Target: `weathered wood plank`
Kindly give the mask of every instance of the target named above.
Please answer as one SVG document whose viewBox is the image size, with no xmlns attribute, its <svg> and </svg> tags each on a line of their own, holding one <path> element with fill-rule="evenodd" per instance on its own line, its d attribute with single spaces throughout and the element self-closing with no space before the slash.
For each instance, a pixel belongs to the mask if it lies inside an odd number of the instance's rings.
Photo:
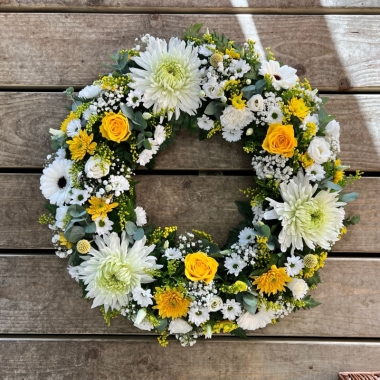
<svg viewBox="0 0 380 380">
<path fill-rule="evenodd" d="M 60 124 L 67 114 L 65 107 L 68 103 L 63 95 L 59 93 L 16 93 L 6 92 L 0 94 L 0 159 L 0 167 L 42 167 L 46 154 L 51 154 L 49 128 L 59 128 Z M 353 169 L 360 169 L 365 171 L 380 170 L 380 130 L 378 124 L 380 117 L 380 95 L 332 95 L 326 107 L 329 112 L 337 117 L 341 125 L 341 155 L 342 161 Z M 158 155 L 156 169 L 234 170 L 251 168 L 250 158 L 242 151 L 240 143 L 234 144 L 228 143 L 219 136 L 215 136 L 210 140 L 200 142 L 197 136 L 186 133 L 179 133 L 174 145 Z"/>
<path fill-rule="evenodd" d="M 137 194 L 137 203 L 145 208 L 149 217 L 149 221 L 162 226 L 177 225 L 179 232 L 189 231 L 193 228 L 208 231 L 218 243 L 222 245 L 226 242 L 229 230 L 237 224 L 242 219 L 233 201 L 245 198 L 238 190 L 253 185 L 251 177 L 227 176 L 146 176 L 135 177 L 142 182 L 138 185 Z M 45 202 L 39 190 L 39 175 L 10 175 L 2 174 L 0 178 L 0 248 L 35 248 L 39 249 L 50 248 L 51 235 L 46 226 L 40 226 L 37 222 L 38 217 L 44 210 L 43 206 Z M 349 252 L 379 252 L 380 248 L 378 219 L 380 206 L 379 178 L 365 178 L 351 187 L 350 191 L 358 191 L 360 195 L 359 199 L 347 206 L 347 212 L 361 215 L 361 224 L 349 227 L 349 233 L 334 247 L 334 251 Z"/>
<path fill-rule="evenodd" d="M 53 86 L 84 85 L 90 83 L 101 72 L 106 73 L 106 69 L 102 66 L 102 62 L 107 62 L 109 54 L 120 48 L 126 48 L 133 45 L 135 37 L 148 32 L 152 35 L 168 38 L 173 35 L 181 35 L 184 27 L 196 22 L 201 22 L 213 29 L 219 29 L 235 41 L 241 42 L 249 37 L 253 39 L 259 38 L 263 47 L 270 46 L 279 60 L 297 68 L 301 76 L 306 74 L 312 85 L 322 90 L 346 91 L 350 89 L 363 90 L 377 90 L 380 85 L 380 67 L 379 63 L 380 37 L 380 16 L 354 15 L 301 16 L 231 15 L 186 15 L 154 14 L 150 15 L 92 14 L 56 14 L 2 13 L 0 17 L 0 33 L 1 37 L 0 52 L 0 82 L 4 86 Z"/>
<path fill-rule="evenodd" d="M 105 379 L 152 379 L 156 380 L 171 379 L 186 380 L 195 378 L 201 380 L 217 379 L 256 380 L 335 380 L 339 371 L 375 371 L 379 367 L 380 343 L 327 341 L 272 340 L 258 339 L 246 341 L 238 341 L 226 338 L 204 342 L 200 341 L 191 348 L 185 349 L 178 347 L 178 342 L 171 342 L 164 350 L 151 337 L 142 339 L 108 340 L 104 341 L 94 340 L 71 340 L 67 339 L 35 340 L 0 340 L 1 378 L 7 380 L 24 378 L 29 380 L 46 379 L 76 379 L 80 380 Z"/>
<path fill-rule="evenodd" d="M 236 0 L 234 1 L 224 0 L 206 3 L 201 0 L 193 0 L 189 1 L 181 0 L 164 0 L 152 2 L 147 0 L 141 1 L 128 1 L 127 5 L 123 0 L 109 0 L 99 2 L 95 1 L 77 0 L 67 0 L 63 1 L 51 0 L 3 0 L 0 4 L 0 10 L 13 11 L 84 11 L 89 12 L 93 11 L 122 12 L 160 12 L 164 13 L 169 12 L 179 12 L 183 13 L 190 12 L 238 12 L 273 13 L 277 12 L 286 13 L 302 12 L 319 13 L 344 12 L 373 11 L 378 9 L 380 4 L 375 0 L 307 0 L 295 0 L 291 1 L 287 0 Z"/>
<path fill-rule="evenodd" d="M 146 334 L 147 332 L 134 328 L 131 323 L 120 317 L 112 321 L 110 328 L 106 325 L 98 309 L 91 309 L 91 303 L 81 298 L 81 291 L 78 285 L 71 279 L 66 270 L 67 261 L 53 256 L 0 256 L 0 334 Z M 325 267 L 321 272 L 322 284 L 311 294 L 323 304 L 312 310 L 297 312 L 283 319 L 276 325 L 269 325 L 265 329 L 252 332 L 249 335 L 282 336 L 309 336 L 375 338 L 380 337 L 380 282 L 378 274 L 380 270 L 380 259 L 335 259 L 327 259 Z M 364 319 L 363 315 L 372 316 Z"/>
</svg>

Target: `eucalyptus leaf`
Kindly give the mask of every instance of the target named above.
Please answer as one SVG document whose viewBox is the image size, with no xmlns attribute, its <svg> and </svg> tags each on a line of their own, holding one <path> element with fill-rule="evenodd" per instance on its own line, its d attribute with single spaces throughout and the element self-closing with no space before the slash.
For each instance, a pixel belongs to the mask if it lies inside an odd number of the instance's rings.
<svg viewBox="0 0 380 380">
<path fill-rule="evenodd" d="M 345 194 L 341 197 L 341 199 L 344 203 L 345 202 L 349 202 L 353 201 L 357 199 L 359 195 L 357 192 L 353 192 Z"/>
<path fill-rule="evenodd" d="M 333 183 L 335 182 L 327 181 L 325 185 L 326 185 L 326 187 L 331 189 L 339 191 L 343 189 L 342 188 L 340 185 Z"/>
<path fill-rule="evenodd" d="M 127 106 L 126 104 L 120 104 L 120 108 L 124 115 L 128 118 L 132 120 L 134 120 L 135 116 L 132 108 Z"/>
<path fill-rule="evenodd" d="M 251 305 L 247 303 L 243 300 L 243 305 L 246 310 L 252 315 L 254 315 L 256 313 L 257 309 L 257 305 L 255 306 L 251 306 Z"/>
<path fill-rule="evenodd" d="M 168 324 L 168 322 L 166 318 L 164 320 L 163 318 L 158 326 L 155 326 L 155 329 L 160 333 L 164 331 Z"/>
<path fill-rule="evenodd" d="M 135 117 L 133 121 L 135 123 L 137 122 L 143 129 L 144 131 L 147 126 L 147 123 L 145 119 L 143 117 L 141 112 L 139 111 L 135 113 Z"/>
<path fill-rule="evenodd" d="M 127 234 L 132 236 L 136 233 L 137 229 L 137 228 L 136 224 L 130 221 L 127 221 L 125 227 Z"/>
<path fill-rule="evenodd" d="M 243 87 L 241 91 L 244 93 L 245 92 L 253 91 L 257 88 L 256 87 L 255 85 L 248 85 L 250 86 Z"/>
<path fill-rule="evenodd" d="M 243 301 L 251 306 L 257 306 L 257 297 L 247 292 L 244 292 L 243 295 Z"/>
<path fill-rule="evenodd" d="M 75 218 L 77 218 L 83 216 L 87 214 L 87 212 L 85 208 L 77 204 L 73 204 L 68 207 L 67 212 L 69 215 Z"/>
<path fill-rule="evenodd" d="M 133 233 L 133 237 L 137 242 L 137 240 L 141 240 L 145 235 L 143 228 L 138 228 L 134 234 Z"/>
<path fill-rule="evenodd" d="M 84 237 L 85 233 L 84 228 L 80 226 L 73 226 L 65 231 L 64 233 L 64 237 L 69 241 L 73 243 L 77 243 L 80 239 Z"/>
<path fill-rule="evenodd" d="M 211 101 L 206 108 L 204 112 L 207 115 L 214 115 L 217 109 L 216 108 L 216 103 L 218 102 L 214 101 Z"/>
<path fill-rule="evenodd" d="M 85 226 L 84 229 L 85 233 L 88 234 L 92 234 L 96 232 L 96 225 L 94 222 L 90 224 Z"/>
<path fill-rule="evenodd" d="M 128 58 L 128 52 L 124 52 L 124 53 L 121 59 L 118 64 L 119 69 L 122 70 L 123 70 L 127 62 Z"/>
</svg>

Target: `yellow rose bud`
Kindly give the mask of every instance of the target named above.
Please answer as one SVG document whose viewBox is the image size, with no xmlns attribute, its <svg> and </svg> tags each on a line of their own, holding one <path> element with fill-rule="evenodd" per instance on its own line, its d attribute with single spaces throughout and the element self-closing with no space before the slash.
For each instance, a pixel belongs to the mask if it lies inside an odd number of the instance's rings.
<svg viewBox="0 0 380 380">
<path fill-rule="evenodd" d="M 128 139 L 131 133 L 129 126 L 128 119 L 119 111 L 118 115 L 112 112 L 106 113 L 102 120 L 102 124 L 100 127 L 100 131 L 103 137 L 109 140 L 119 143 Z"/>
<path fill-rule="evenodd" d="M 279 154 L 285 157 L 292 157 L 294 153 L 294 148 L 297 147 L 297 140 L 294 136 L 294 130 L 292 125 L 283 125 L 279 123 L 274 123 L 269 126 L 265 139 L 262 145 L 263 149 L 273 154 Z"/>
<path fill-rule="evenodd" d="M 214 258 L 208 257 L 206 253 L 201 252 L 197 252 L 192 254 L 188 254 L 185 258 L 185 274 L 187 278 L 193 281 L 203 281 L 207 284 L 211 282 L 214 278 L 217 271 L 218 263 Z"/>
</svg>

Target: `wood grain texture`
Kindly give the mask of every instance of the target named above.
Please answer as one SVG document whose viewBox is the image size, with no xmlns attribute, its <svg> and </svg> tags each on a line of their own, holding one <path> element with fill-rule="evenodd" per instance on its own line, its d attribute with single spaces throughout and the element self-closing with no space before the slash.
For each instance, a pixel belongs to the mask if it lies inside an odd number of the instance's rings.
<svg viewBox="0 0 380 380">
<path fill-rule="evenodd" d="M 133 46 L 135 37 L 148 32 L 152 35 L 167 38 L 174 35 L 181 36 L 185 26 L 201 21 L 211 29 L 218 29 L 237 42 L 243 42 L 246 38 L 259 39 L 263 47 L 270 46 L 279 60 L 298 69 L 299 76 L 307 75 L 313 87 L 337 91 L 358 90 L 378 90 L 380 86 L 380 67 L 379 62 L 380 40 L 380 16 L 372 15 L 285 16 L 267 15 L 184 15 L 156 14 L 146 15 L 128 14 L 56 14 L 2 13 L 0 17 L 0 82 L 4 88 L 15 86 L 63 86 L 74 85 L 79 86 L 91 83 L 98 74 L 108 72 L 101 63 L 109 61 L 108 55 L 119 49 Z"/>
<path fill-rule="evenodd" d="M 49 128 L 57 129 L 67 114 L 65 107 L 68 103 L 65 96 L 59 93 L 17 93 L 6 92 L 0 94 L 0 163 L 1 167 L 13 168 L 17 167 L 28 168 L 42 167 L 46 155 L 51 153 Z M 366 171 L 380 171 L 380 129 L 378 123 L 380 116 L 380 95 L 331 95 L 326 107 L 329 113 L 335 115 L 341 126 L 341 155 L 342 161 L 353 169 L 360 169 Z M 178 134 L 176 141 L 171 147 L 158 155 L 156 169 L 228 170 L 251 169 L 251 164 L 249 156 L 243 152 L 239 143 L 233 144 L 226 141 L 219 135 L 205 141 L 199 141 L 197 136 L 183 132 Z"/>
<path fill-rule="evenodd" d="M 148 216 L 148 222 L 163 226 L 177 225 L 179 232 L 189 231 L 193 228 L 208 231 L 214 238 L 221 246 L 226 242 L 229 230 L 242 220 L 233 201 L 245 199 L 238 190 L 250 186 L 254 183 L 250 177 L 232 176 L 147 176 L 136 176 L 136 180 L 140 180 L 137 190 L 137 204 L 142 206 L 146 209 Z M 38 249 L 51 248 L 51 234 L 46 226 L 40 226 L 37 222 L 39 215 L 44 212 L 45 201 L 39 190 L 39 175 L 10 175 L 2 174 L 0 178 L 0 248 L 34 248 Z M 359 199 L 349 204 L 347 208 L 347 214 L 361 214 L 361 224 L 349 227 L 349 233 L 339 242 L 334 247 L 334 251 L 349 252 L 380 252 L 380 243 L 379 239 L 380 229 L 378 222 L 380 211 L 380 178 L 365 178 L 350 187 L 347 191 L 358 191 L 360 195 Z"/>
<path fill-rule="evenodd" d="M 152 334 L 133 327 L 130 322 L 121 317 L 112 320 L 110 328 L 106 325 L 98 308 L 91 309 L 91 303 L 81 298 L 81 289 L 66 271 L 67 261 L 54 256 L 0 256 L 0 334 Z M 249 335 L 272 336 L 308 336 L 374 338 L 380 337 L 380 282 L 378 274 L 380 270 L 380 259 L 336 259 L 327 259 L 325 267 L 321 272 L 322 283 L 317 290 L 311 292 L 312 296 L 323 304 L 311 310 L 296 312 L 283 319 L 276 325 L 268 325 L 265 329 L 249 332 Z"/>
<path fill-rule="evenodd" d="M 5 380 L 21 379 L 38 380 L 76 379 L 81 380 L 111 379 L 116 380 L 126 379 L 157 380 L 171 379 L 182 380 L 198 379 L 203 380 L 217 379 L 252 380 L 336 380 L 338 371 L 375 371 L 379 367 L 380 343 L 365 343 L 331 341 L 325 342 L 254 339 L 247 341 L 238 341 L 230 339 L 214 339 L 210 341 L 200 341 L 191 348 L 180 348 L 178 342 L 172 342 L 164 349 L 158 345 L 154 338 L 110 340 L 103 341 L 71 340 L 67 339 L 57 340 L 0 340 L 0 377 Z"/>
<path fill-rule="evenodd" d="M 379 3 L 375 0 L 295 0 L 264 0 L 232 1 L 226 0 L 205 2 L 201 0 L 193 0 L 189 1 L 161 0 L 152 2 L 147 0 L 141 1 L 104 0 L 100 1 L 74 0 L 3 0 L 0 3 L 0 10 L 25 11 L 84 11 L 88 12 L 95 11 L 99 12 L 104 11 L 111 12 L 183 12 L 228 12 L 261 12 L 273 13 L 277 12 L 286 13 L 302 12 L 319 13 L 344 12 L 373 11 L 379 9 Z"/>
</svg>

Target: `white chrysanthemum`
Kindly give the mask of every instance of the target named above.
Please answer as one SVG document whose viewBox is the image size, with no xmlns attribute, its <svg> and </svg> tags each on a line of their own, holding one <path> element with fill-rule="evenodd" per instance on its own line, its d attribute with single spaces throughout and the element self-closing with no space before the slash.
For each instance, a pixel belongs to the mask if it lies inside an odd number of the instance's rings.
<svg viewBox="0 0 380 380">
<path fill-rule="evenodd" d="M 94 105 L 90 105 L 83 113 L 82 115 L 85 120 L 89 120 L 90 116 L 97 113 L 96 107 Z"/>
<path fill-rule="evenodd" d="M 303 279 L 293 278 L 292 281 L 287 283 L 286 286 L 292 291 L 293 295 L 293 297 L 297 300 L 299 300 L 305 297 L 309 288 L 307 284 Z"/>
<path fill-rule="evenodd" d="M 330 148 L 330 144 L 322 137 L 314 137 L 310 143 L 310 144 L 307 151 L 308 154 L 316 163 L 321 164 L 325 163 L 329 158 L 331 154 Z"/>
<path fill-rule="evenodd" d="M 184 320 L 181 318 L 177 318 L 173 320 L 172 320 L 169 325 L 168 327 L 170 335 L 171 334 L 185 334 L 191 331 L 192 331 L 192 326 Z"/>
<path fill-rule="evenodd" d="M 319 164 L 314 162 L 314 163 L 305 169 L 305 173 L 309 178 L 312 181 L 320 181 L 324 178 L 325 174 L 325 171 L 322 165 Z"/>
<path fill-rule="evenodd" d="M 61 205 L 63 206 L 58 207 L 56 211 L 55 220 L 56 220 L 55 225 L 55 227 L 57 227 L 63 230 L 64 228 L 67 224 L 68 220 L 65 221 L 65 219 L 67 215 L 67 211 L 69 206 L 65 205 Z"/>
<path fill-rule="evenodd" d="M 77 282 L 79 282 L 79 275 L 78 270 L 79 266 L 69 266 L 67 269 L 71 277 Z"/>
<path fill-rule="evenodd" d="M 136 225 L 140 227 L 145 225 L 147 222 L 147 218 L 145 210 L 140 206 L 138 206 L 135 208 L 136 218 Z"/>
<path fill-rule="evenodd" d="M 246 61 L 242 59 L 238 60 L 233 59 L 231 62 L 230 66 L 230 70 L 234 75 L 234 76 L 238 78 L 242 78 L 244 75 L 244 74 L 248 73 L 251 68 L 251 67 Z"/>
<path fill-rule="evenodd" d="M 303 261 L 300 257 L 296 256 L 291 256 L 287 258 L 287 263 L 285 263 L 286 271 L 289 276 L 293 277 L 299 274 L 299 273 L 304 267 Z"/>
<path fill-rule="evenodd" d="M 133 299 L 138 303 L 139 306 L 146 307 L 153 304 L 153 299 L 152 301 L 153 296 L 150 289 L 148 289 L 144 290 L 143 288 L 139 287 L 138 287 L 132 290 Z"/>
<path fill-rule="evenodd" d="M 203 323 L 209 320 L 209 312 L 208 308 L 204 307 L 193 306 L 195 307 L 191 307 L 188 313 L 188 320 L 198 326 Z"/>
<path fill-rule="evenodd" d="M 153 158 L 154 152 L 153 150 L 144 149 L 139 155 L 139 156 L 136 162 L 142 166 L 144 166 Z"/>
<path fill-rule="evenodd" d="M 201 118 L 197 118 L 197 121 L 199 128 L 207 131 L 211 130 L 214 126 L 214 124 L 213 120 L 209 118 L 209 117 L 204 114 Z"/>
<path fill-rule="evenodd" d="M 66 158 L 66 150 L 63 148 L 59 148 L 56 152 L 56 156 L 58 159 L 62 159 Z"/>
<path fill-rule="evenodd" d="M 309 180 L 300 169 L 297 175 L 287 183 L 281 183 L 280 187 L 281 193 L 284 203 L 278 202 L 270 198 L 266 198 L 270 203 L 273 210 L 267 211 L 264 215 L 264 219 L 276 219 L 280 220 L 283 227 L 279 235 L 279 241 L 281 244 L 281 249 L 284 253 L 291 246 L 293 254 L 294 249 L 303 250 L 303 240 L 309 248 L 314 250 L 316 244 L 325 249 L 330 249 L 333 244 L 337 241 L 342 227 L 345 214 L 343 207 L 346 203 L 338 201 L 339 192 L 333 192 L 322 190 L 313 198 L 319 184 L 312 186 L 309 182 Z"/>
<path fill-rule="evenodd" d="M 279 106 L 272 106 L 268 111 L 268 124 L 278 123 L 282 123 L 282 120 L 284 116 Z"/>
<path fill-rule="evenodd" d="M 236 252 L 233 252 L 230 256 L 226 257 L 225 260 L 224 265 L 227 270 L 228 275 L 229 274 L 233 274 L 237 277 L 241 271 L 247 264 L 238 256 Z"/>
<path fill-rule="evenodd" d="M 222 134 L 223 138 L 229 142 L 235 142 L 241 139 L 243 132 L 241 129 L 229 129 L 223 128 L 222 130 Z"/>
<path fill-rule="evenodd" d="M 87 255 L 82 257 L 83 261 L 78 269 L 79 277 L 86 284 L 87 297 L 94 298 L 92 308 L 103 305 L 107 312 L 109 308 L 120 310 L 120 308 L 128 304 L 132 291 L 143 283 L 149 283 L 155 280 L 146 272 L 153 269 L 159 269 L 163 266 L 156 264 L 156 257 L 149 255 L 154 249 L 156 245 L 145 246 L 146 240 L 145 236 L 140 240 L 136 241 L 132 247 L 128 247 L 129 243 L 124 230 L 120 239 L 117 233 L 112 233 L 103 237 L 96 236 L 95 240 L 98 250 L 92 247 Z"/>
<path fill-rule="evenodd" d="M 281 67 L 278 61 L 269 60 L 271 61 L 264 61 L 259 71 L 260 75 L 264 76 L 267 74 L 271 76 L 272 82 L 273 87 L 278 91 L 282 88 L 284 89 L 288 89 L 292 87 L 296 84 L 298 78 L 296 74 L 297 70 L 293 68 L 286 65 Z"/>
<path fill-rule="evenodd" d="M 112 229 L 114 222 L 112 221 L 107 217 L 103 218 L 105 219 L 103 221 L 101 216 L 94 220 L 96 227 L 96 233 L 101 236 L 105 234 L 108 234 Z"/>
<path fill-rule="evenodd" d="M 242 328 L 246 330 L 255 330 L 259 328 L 263 328 L 272 321 L 275 317 L 275 313 L 272 309 L 266 310 L 264 306 L 263 308 L 253 315 L 246 311 L 243 315 L 241 315 L 237 321 L 237 324 Z"/>
<path fill-rule="evenodd" d="M 182 258 L 182 256 L 181 251 L 177 248 L 167 248 L 165 251 L 164 256 L 167 257 L 168 260 L 177 260 Z"/>
<path fill-rule="evenodd" d="M 67 125 L 67 133 L 68 137 L 72 137 L 71 138 L 79 134 L 79 132 L 81 129 L 81 121 L 78 119 L 72 119 Z"/>
<path fill-rule="evenodd" d="M 246 227 L 239 233 L 239 244 L 244 245 L 251 244 L 255 242 L 255 236 L 256 236 L 255 232 L 252 228 Z"/>
<path fill-rule="evenodd" d="M 90 196 L 88 190 L 84 190 L 73 188 L 72 190 L 71 199 L 70 203 L 73 204 L 83 205 L 87 200 Z"/>
<path fill-rule="evenodd" d="M 140 56 L 132 58 L 140 68 L 131 68 L 131 78 L 133 82 L 129 84 L 130 87 L 141 91 L 144 95 L 143 97 L 144 107 L 149 108 L 153 106 L 153 111 L 156 113 L 163 109 L 175 109 L 176 118 L 178 119 L 181 111 L 194 115 L 201 102 L 199 95 L 200 91 L 201 75 L 199 70 L 200 62 L 196 49 L 177 38 L 171 38 L 168 45 L 166 41 L 156 38 L 150 37 L 145 52 L 140 53 Z"/>
<path fill-rule="evenodd" d="M 235 320 L 242 312 L 241 306 L 240 303 L 232 299 L 227 299 L 222 308 L 223 318 L 226 319 L 231 320 Z"/>
<path fill-rule="evenodd" d="M 254 95 L 249 99 L 247 103 L 247 107 L 252 111 L 258 112 L 256 111 L 262 111 L 264 106 L 264 101 L 263 97 L 259 94 L 255 94 L 257 95 Z"/>
<path fill-rule="evenodd" d="M 100 94 L 101 90 L 101 86 L 97 85 L 90 85 L 88 86 L 87 86 L 78 93 L 78 97 L 86 99 L 91 99 L 96 97 Z"/>
<path fill-rule="evenodd" d="M 72 161 L 65 159 L 55 159 L 48 167 L 43 170 L 43 174 L 40 179 L 40 188 L 44 197 L 50 201 L 50 203 L 58 206 L 62 206 L 65 202 L 68 203 L 70 199 L 71 181 L 70 172 L 72 165 Z"/>
<path fill-rule="evenodd" d="M 138 106 L 139 106 L 140 103 L 142 98 L 142 94 L 141 91 L 137 90 L 132 90 L 134 91 L 130 91 L 127 98 L 127 103 L 126 103 L 128 107 L 132 107 L 133 109 Z"/>
<path fill-rule="evenodd" d="M 249 124 L 254 120 L 254 114 L 246 107 L 241 110 L 234 107 L 230 105 L 224 109 L 222 114 L 220 118 L 221 125 L 227 129 L 242 129 Z"/>
</svg>

